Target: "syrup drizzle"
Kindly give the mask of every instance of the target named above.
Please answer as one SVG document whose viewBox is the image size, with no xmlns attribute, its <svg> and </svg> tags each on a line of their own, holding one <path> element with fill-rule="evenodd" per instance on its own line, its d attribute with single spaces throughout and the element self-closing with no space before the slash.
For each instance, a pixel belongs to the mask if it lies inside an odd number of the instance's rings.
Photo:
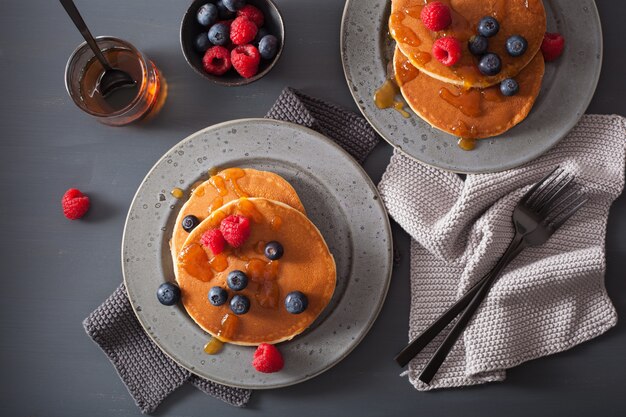
<svg viewBox="0 0 626 417">
<path fill-rule="evenodd" d="M 245 176 L 245 171 L 240 168 L 230 168 L 221 172 L 222 176 L 223 174 L 224 179 L 228 180 L 231 186 L 232 190 L 236 193 L 238 197 L 248 197 L 248 194 L 242 190 L 237 182 L 237 180 Z"/>
<path fill-rule="evenodd" d="M 374 101 L 377 107 L 381 109 L 393 108 L 401 113 L 403 117 L 407 118 L 410 117 L 410 114 L 404 110 L 404 104 L 401 102 L 396 100 L 395 98 L 399 91 L 398 87 L 393 80 L 387 79 L 383 84 L 383 85 L 376 90 L 374 96 Z"/>
<path fill-rule="evenodd" d="M 482 114 L 481 105 L 481 98 L 482 96 L 480 90 L 476 89 L 471 89 L 465 90 L 459 89 L 458 94 L 456 95 L 449 91 L 446 87 L 442 87 L 439 91 L 439 97 L 462 112 L 465 115 L 472 117 L 477 117 Z"/>
<path fill-rule="evenodd" d="M 239 323 L 239 319 L 233 314 L 228 313 L 223 316 L 221 322 L 220 329 L 215 337 L 213 337 L 205 344 L 204 348 L 204 352 L 210 355 L 213 355 L 218 353 L 222 350 L 224 343 L 220 338 L 228 340 L 232 339 L 237 330 Z"/>
</svg>

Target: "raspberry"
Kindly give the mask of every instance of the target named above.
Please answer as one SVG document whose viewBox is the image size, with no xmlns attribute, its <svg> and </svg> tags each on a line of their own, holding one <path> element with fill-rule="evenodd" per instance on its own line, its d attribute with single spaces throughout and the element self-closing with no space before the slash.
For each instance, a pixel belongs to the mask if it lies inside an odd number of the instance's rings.
<svg viewBox="0 0 626 417">
<path fill-rule="evenodd" d="M 450 10 L 446 5 L 437 1 L 428 4 L 423 8 L 420 14 L 420 17 L 424 25 L 429 29 L 433 31 L 439 31 L 447 28 L 451 24 L 452 20 Z"/>
<path fill-rule="evenodd" d="M 254 6 L 250 5 L 246 5 L 241 9 L 237 11 L 237 16 L 244 16 L 253 22 L 259 29 L 264 23 L 264 15 L 259 9 Z"/>
<path fill-rule="evenodd" d="M 254 354 L 252 364 L 257 371 L 265 373 L 271 373 L 280 371 L 284 365 L 284 361 L 280 352 L 274 345 L 263 343 L 258 346 L 258 347 Z"/>
<path fill-rule="evenodd" d="M 230 55 L 228 49 L 222 46 L 213 46 L 207 50 L 202 60 L 205 71 L 211 74 L 216 75 L 221 75 L 227 72 L 232 66 Z"/>
<path fill-rule="evenodd" d="M 90 206 L 90 202 L 89 197 L 85 196 L 81 191 L 77 189 L 72 188 L 67 190 L 63 196 L 62 200 L 62 204 L 63 212 L 66 218 L 73 220 L 83 217 L 88 210 Z"/>
<path fill-rule="evenodd" d="M 561 34 L 557 33 L 550 33 L 546 32 L 543 39 L 541 46 L 541 50 L 545 61 L 552 61 L 557 59 L 562 54 L 564 47 L 565 43 L 565 39 Z"/>
<path fill-rule="evenodd" d="M 455 64 L 461 57 L 461 45 L 457 39 L 453 37 L 443 37 L 436 40 L 433 45 L 432 52 L 435 58 L 445 66 L 451 66 Z"/>
<path fill-rule="evenodd" d="M 258 68 L 260 61 L 260 54 L 257 48 L 249 44 L 247 45 L 240 45 L 231 51 L 231 57 L 232 65 L 239 74 L 245 78 L 251 78 L 258 72 Z"/>
<path fill-rule="evenodd" d="M 213 229 L 207 231 L 202 235 L 200 240 L 202 245 L 210 248 L 214 255 L 221 253 L 224 249 L 226 242 L 220 230 L 218 229 Z"/>
<path fill-rule="evenodd" d="M 235 215 L 231 215 L 222 220 L 219 231 L 220 230 L 224 238 L 232 247 L 237 248 L 243 245 L 250 234 L 250 223 L 249 219 L 243 216 Z"/>
<path fill-rule="evenodd" d="M 241 45 L 246 44 L 252 41 L 255 37 L 258 29 L 255 23 L 247 18 L 248 17 L 242 15 L 234 19 L 231 25 L 231 29 L 230 36 L 232 42 L 237 45 Z"/>
</svg>

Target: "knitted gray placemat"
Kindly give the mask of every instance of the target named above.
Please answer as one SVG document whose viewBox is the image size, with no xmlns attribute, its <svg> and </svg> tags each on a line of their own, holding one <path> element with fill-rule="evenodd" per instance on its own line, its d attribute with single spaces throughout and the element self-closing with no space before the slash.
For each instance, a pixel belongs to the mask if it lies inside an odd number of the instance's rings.
<svg viewBox="0 0 626 417">
<path fill-rule="evenodd" d="M 246 406 L 252 391 L 224 386 L 202 378 L 181 367 L 161 351 L 147 335 L 136 318 L 126 293 L 125 286 L 121 284 L 112 295 L 84 320 L 83 324 L 87 333 L 101 348 L 110 359 L 134 400 L 143 413 L 151 413 L 172 392 L 186 382 L 190 382 L 199 389 L 219 399 L 235 406 Z M 278 98 L 266 117 L 300 124 L 315 130 L 335 141 L 361 163 L 380 139 L 364 119 L 339 107 L 305 95 L 294 89 L 286 88 Z"/>
<path fill-rule="evenodd" d="M 411 235 L 411 306 L 409 322 L 409 339 L 413 339 L 471 286 L 493 267 L 512 239 L 514 232 L 511 218 L 514 207 L 526 190 L 558 165 L 573 175 L 590 200 L 543 245 L 526 249 L 507 266 L 429 386 L 419 381 L 418 375 L 442 339 L 441 335 L 410 362 L 407 374 L 411 383 L 419 390 L 470 385 L 505 379 L 505 370 L 526 361 L 562 351 L 600 335 L 616 324 L 617 315 L 604 286 L 605 258 L 605 231 L 610 205 L 622 191 L 624 184 L 624 163 L 626 151 L 626 122 L 621 116 L 585 115 L 575 127 L 553 148 L 537 159 L 517 168 L 497 173 L 467 175 L 464 182 L 459 176 L 421 164 L 396 150 L 378 187 L 389 214 Z"/>
</svg>

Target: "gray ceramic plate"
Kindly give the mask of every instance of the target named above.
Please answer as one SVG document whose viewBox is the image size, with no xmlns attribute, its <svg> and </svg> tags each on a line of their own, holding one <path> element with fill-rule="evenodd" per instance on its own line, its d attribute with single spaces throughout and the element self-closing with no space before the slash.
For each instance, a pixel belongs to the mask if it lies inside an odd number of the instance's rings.
<svg viewBox="0 0 626 417">
<path fill-rule="evenodd" d="M 391 144 L 421 162 L 454 172 L 473 173 L 495 172 L 516 167 L 537 157 L 554 145 L 572 128 L 584 113 L 594 93 L 600 72 L 602 59 L 602 35 L 599 17 L 593 0 L 544 0 L 547 15 L 548 31 L 562 33 L 567 41 L 564 53 L 556 62 L 547 63 L 542 89 L 534 107 L 527 119 L 501 136 L 479 141 L 475 151 L 463 151 L 456 145 L 457 139 L 432 127 L 413 113 L 408 120 L 392 109 L 379 110 L 372 100 L 375 90 L 385 81 L 385 68 L 393 47 L 387 32 L 387 23 L 390 7 L 390 0 L 347 0 L 343 16 L 341 31 L 341 53 L 345 75 L 351 92 L 362 113 L 379 134 Z"/>
<path fill-rule="evenodd" d="M 362 340 L 377 316 L 385 298 L 392 268 L 392 242 L 387 215 L 374 185 L 359 165 L 337 145 L 318 133 L 294 124 L 264 119 L 243 119 L 224 123 L 201 130 L 179 143 L 158 161 L 141 184 L 128 213 L 122 244 L 122 268 L 131 303 L 141 324 L 159 347 L 182 366 L 203 377 L 226 385 L 256 389 L 286 386 L 314 377 L 340 361 Z M 309 217 L 320 230 L 336 260 L 337 268 L 337 287 L 331 303 L 309 330 L 291 341 L 278 345 L 285 359 L 285 369 L 275 374 L 260 374 L 251 365 L 254 348 L 226 345 L 220 354 L 212 356 L 203 353 L 203 347 L 210 337 L 193 322 L 182 306 L 165 307 L 159 304 L 155 295 L 157 287 L 165 281 L 174 279 L 168 245 L 176 215 L 184 200 L 175 200 L 170 194 L 171 188 L 180 187 L 188 193 L 191 184 L 206 177 L 211 167 L 225 168 L 234 166 L 247 167 L 276 172 L 290 182 L 299 194 Z"/>
</svg>

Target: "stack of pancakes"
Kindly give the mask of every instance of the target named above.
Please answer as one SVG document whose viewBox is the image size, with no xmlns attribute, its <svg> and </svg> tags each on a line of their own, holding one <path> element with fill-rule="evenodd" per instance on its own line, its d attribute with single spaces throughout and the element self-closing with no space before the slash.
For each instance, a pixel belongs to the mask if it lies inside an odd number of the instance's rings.
<svg viewBox="0 0 626 417">
<path fill-rule="evenodd" d="M 178 214 L 170 245 L 176 279 L 181 290 L 182 303 L 192 319 L 203 329 L 221 341 L 242 345 L 257 345 L 261 343 L 276 343 L 290 339 L 304 330 L 314 321 L 330 301 L 336 285 L 336 269 L 334 259 L 318 229 L 306 216 L 304 208 L 296 192 L 288 182 L 275 173 L 245 168 L 229 168 L 218 173 L 196 187 Z M 230 215 L 243 215 L 251 221 L 250 235 L 242 247 L 236 248 L 227 247 L 220 255 L 214 255 L 211 250 L 201 244 L 201 236 L 208 230 L 218 228 L 221 220 Z M 230 299 L 235 292 L 227 288 L 226 277 L 233 269 L 247 272 L 249 280 L 248 287 L 236 293 L 247 296 L 250 301 L 250 309 L 246 314 L 235 316 L 227 303 L 216 307 L 208 301 L 209 290 L 216 285 L 228 290 Z M 301 291 L 308 298 L 308 307 L 301 314 L 291 314 L 285 309 L 284 298 L 291 291 Z M 280 241 L 285 253 L 279 260 L 271 261 L 263 256 L 263 247 L 270 241 Z M 191 247 L 199 252 L 201 261 L 189 267 L 180 255 Z M 195 215 L 202 222 L 189 233 L 182 228 L 182 220 L 188 215 Z M 224 329 L 225 317 L 230 317 L 229 323 L 236 322 L 236 326 Z"/>
<path fill-rule="evenodd" d="M 539 93 L 544 71 L 544 63 L 540 48 L 546 28 L 546 14 L 541 0 L 439 0 L 450 8 L 453 22 L 447 29 L 437 32 L 430 31 L 420 20 L 420 13 L 427 0 L 392 0 L 392 8 L 389 23 L 389 32 L 396 42 L 393 65 L 396 81 L 405 100 L 414 112 L 434 127 L 459 137 L 473 139 L 492 137 L 503 133 L 522 121 L 527 116 Z M 500 31 L 489 39 L 489 51 L 498 54 L 502 61 L 502 71 L 496 75 L 490 76 L 481 74 L 477 66 L 479 58 L 471 54 L 467 46 L 470 38 L 477 33 L 477 25 L 483 16 L 493 16 L 500 24 Z M 434 41 L 443 36 L 453 36 L 458 39 L 462 47 L 462 58 L 452 66 L 445 66 L 431 56 Z M 511 35 L 522 35 L 528 42 L 528 48 L 522 56 L 514 57 L 507 53 L 505 43 Z M 506 78 L 514 78 L 519 84 L 519 92 L 512 96 L 503 96 L 499 89 L 499 83 Z"/>
</svg>

